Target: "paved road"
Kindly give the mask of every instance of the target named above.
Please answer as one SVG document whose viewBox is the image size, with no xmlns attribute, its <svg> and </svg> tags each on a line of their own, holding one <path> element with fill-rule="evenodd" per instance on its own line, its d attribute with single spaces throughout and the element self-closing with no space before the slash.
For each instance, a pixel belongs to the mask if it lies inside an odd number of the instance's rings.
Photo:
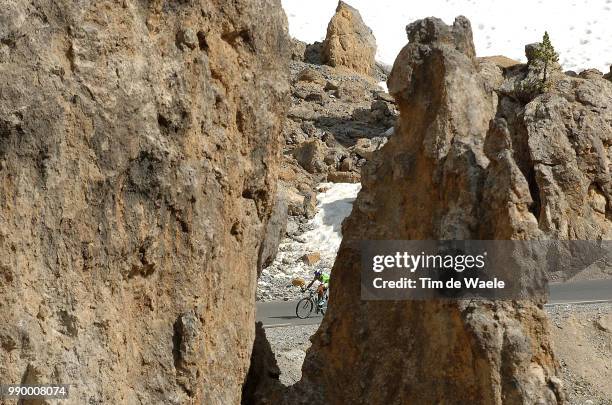
<svg viewBox="0 0 612 405">
<path fill-rule="evenodd" d="M 550 284 L 550 296 L 549 305 L 555 305 L 571 303 L 582 303 L 606 301 L 612 301 L 612 279 L 606 280 L 584 281 L 564 283 L 554 283 Z M 317 324 L 321 322 L 322 317 L 318 315 L 302 320 L 296 317 L 295 313 L 296 301 L 281 301 L 277 302 L 257 303 L 257 321 L 262 321 L 265 327 L 273 327 L 295 325 L 302 325 Z"/>
</svg>

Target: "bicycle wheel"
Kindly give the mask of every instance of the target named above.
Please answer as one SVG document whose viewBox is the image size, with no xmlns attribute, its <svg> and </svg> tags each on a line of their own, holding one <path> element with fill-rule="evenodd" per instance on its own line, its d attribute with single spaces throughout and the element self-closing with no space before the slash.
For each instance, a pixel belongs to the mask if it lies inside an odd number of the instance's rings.
<svg viewBox="0 0 612 405">
<path fill-rule="evenodd" d="M 305 318 L 309 317 L 313 309 L 313 303 L 311 299 L 305 297 L 300 300 L 297 304 L 296 309 L 296 316 L 301 319 L 305 319 Z"/>
</svg>

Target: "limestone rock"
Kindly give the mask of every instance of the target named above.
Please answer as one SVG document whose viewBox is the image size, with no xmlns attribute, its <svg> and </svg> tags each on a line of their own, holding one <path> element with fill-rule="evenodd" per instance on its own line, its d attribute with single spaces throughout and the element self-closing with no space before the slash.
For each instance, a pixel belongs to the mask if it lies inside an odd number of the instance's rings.
<svg viewBox="0 0 612 405">
<path fill-rule="evenodd" d="M 550 93 L 538 97 L 525 107 L 523 121 L 529 139 L 523 147 L 528 148 L 533 172 L 524 168 L 528 163 L 522 162 L 523 169 L 528 173 L 527 178 L 535 192 L 533 209 L 541 230 L 554 239 L 608 240 L 612 238 L 612 179 L 610 163 L 612 159 L 612 83 L 601 79 L 587 80 L 565 76 Z M 515 119 L 508 111 L 507 116 Z"/>
<path fill-rule="evenodd" d="M 532 62 L 536 57 L 536 53 L 540 47 L 542 43 L 532 43 L 525 45 L 525 54 L 527 58 L 528 62 Z"/>
<path fill-rule="evenodd" d="M 518 61 L 507 57 L 502 55 L 493 55 L 495 56 L 491 56 L 478 58 L 479 61 L 487 61 L 493 63 L 501 68 L 507 68 L 521 64 L 522 63 Z"/>
<path fill-rule="evenodd" d="M 367 91 L 360 83 L 356 83 L 351 81 L 346 81 L 339 84 L 336 93 L 337 97 L 345 101 L 350 102 L 358 102 L 365 99 L 369 98 L 370 96 Z"/>
<path fill-rule="evenodd" d="M 303 201 L 303 214 L 306 218 L 311 219 L 316 215 L 317 209 L 317 205 L 318 203 L 316 193 L 310 192 L 304 196 Z"/>
<path fill-rule="evenodd" d="M 312 252 L 314 253 L 305 254 L 301 259 L 304 263 L 310 266 L 314 265 L 320 261 L 321 257 L 319 252 Z"/>
<path fill-rule="evenodd" d="M 343 171 L 331 171 L 327 176 L 327 181 L 334 183 L 359 183 L 361 179 L 360 174 L 352 171 L 351 172 Z"/>
<path fill-rule="evenodd" d="M 335 14 L 328 25 L 326 38 L 323 44 L 322 55 L 323 63 L 336 67 L 342 66 L 363 74 L 368 75 L 372 74 L 375 66 L 376 41 L 370 28 L 365 25 L 358 10 L 352 7 L 343 1 L 339 1 Z"/>
<path fill-rule="evenodd" d="M 305 54 L 306 52 L 307 44 L 303 42 L 293 38 L 291 38 L 290 41 L 290 56 L 292 60 L 299 61 L 304 61 Z"/>
<path fill-rule="evenodd" d="M 596 320 L 595 321 L 596 326 L 601 330 L 610 333 L 612 333 L 612 314 L 605 314 L 607 315 L 602 315 Z"/>
<path fill-rule="evenodd" d="M 288 204 L 286 196 L 286 189 L 279 187 L 276 200 L 269 220 L 266 226 L 263 240 L 259 250 L 258 267 L 258 276 L 262 269 L 268 267 L 272 262 L 276 256 L 280 242 L 284 236 L 286 231 L 288 216 Z"/>
<path fill-rule="evenodd" d="M 574 127 L 563 129 L 562 117 L 573 120 L 565 102 L 544 97 L 526 107 L 513 99 L 499 100 L 496 91 L 486 85 L 486 79 L 478 72 L 469 20 L 459 16 L 451 27 L 432 17 L 408 25 L 409 44 L 399 53 L 388 83 L 401 111 L 394 135 L 380 152 L 374 154 L 362 171 L 362 189 L 342 229 L 344 237 L 332 273 L 329 308 L 305 361 L 301 383 L 304 389 L 319 387 L 321 402 L 333 404 L 357 403 L 370 404 L 407 403 L 483 404 L 564 403 L 564 399 L 541 302 L 526 301 L 472 302 L 461 301 L 361 302 L 359 240 L 517 239 L 545 237 L 532 212 L 539 212 L 541 227 L 548 216 L 557 227 L 570 206 L 576 209 L 587 188 L 577 188 L 571 193 L 562 185 L 548 191 L 548 185 L 577 182 L 572 175 L 566 177 L 554 168 L 584 140 L 586 145 L 612 133 L 609 129 L 598 134 L 592 129 Z M 597 177 L 603 195 L 608 186 L 602 175 L 590 174 L 590 168 L 608 165 L 602 154 L 593 150 L 573 165 L 583 176 Z M 512 104 L 517 113 L 525 110 L 527 131 L 519 131 L 520 119 L 508 115 L 508 122 L 497 116 Z M 537 190 L 531 182 L 539 183 L 539 194 L 547 200 L 547 210 L 534 210 Z M 607 112 L 602 109 L 597 115 L 581 109 L 583 116 L 602 125 Z M 553 194 L 565 193 L 569 201 L 564 206 L 553 206 Z M 584 96 L 597 105 L 603 100 L 587 92 Z M 573 144 L 565 144 L 570 131 L 577 135 Z M 593 217 L 574 221 L 593 224 Z M 558 148 L 549 140 L 554 133 Z M 533 176 L 534 164 L 541 174 Z"/>
<path fill-rule="evenodd" d="M 345 172 L 350 172 L 353 168 L 353 163 L 352 159 L 344 158 L 346 159 L 343 159 L 340 165 L 340 171 Z"/>
<path fill-rule="evenodd" d="M 309 67 L 307 67 L 299 74 L 298 79 L 299 81 L 303 81 L 308 82 L 319 84 L 323 87 L 326 83 L 326 82 L 321 73 Z"/>
<path fill-rule="evenodd" d="M 370 159 L 373 155 L 374 151 L 376 151 L 377 147 L 378 146 L 369 139 L 365 138 L 359 138 L 353 148 L 353 152 L 359 156 L 366 159 Z"/>
<path fill-rule="evenodd" d="M 199 369 L 197 363 L 205 354 L 204 352 L 205 348 L 202 340 L 201 333 L 202 325 L 201 321 L 193 311 L 189 311 L 180 315 L 174 325 L 175 359 L 175 364 L 177 375 L 177 381 L 186 391 L 192 397 L 197 389 Z"/>
<path fill-rule="evenodd" d="M 324 162 L 325 154 L 325 146 L 319 139 L 314 139 L 302 143 L 299 147 L 294 150 L 293 154 L 298 163 L 307 171 L 310 173 L 320 173 L 325 171 L 327 166 Z"/>
<path fill-rule="evenodd" d="M 324 104 L 323 101 L 327 101 L 328 97 L 323 88 L 321 83 L 312 82 L 303 80 L 300 80 L 293 88 L 292 94 L 297 98 L 305 101 L 312 102 L 322 105 Z"/>
<path fill-rule="evenodd" d="M 187 48 L 191 50 L 195 49 L 198 45 L 198 38 L 195 31 L 191 28 L 185 28 L 180 30 L 177 34 L 177 42 L 178 46 L 182 49 L 186 49 Z"/>
<path fill-rule="evenodd" d="M 612 314 L 605 314 L 607 315 L 602 315 L 597 319 L 595 321 L 595 325 L 601 330 L 605 332 L 612 333 Z"/>
<path fill-rule="evenodd" d="M 327 91 L 334 91 L 338 90 L 338 82 L 333 80 L 328 80 L 326 83 L 325 88 L 323 88 Z"/>
<path fill-rule="evenodd" d="M 292 216 L 301 216 L 305 215 L 304 202 L 304 196 L 299 193 L 296 189 L 292 188 L 288 188 L 286 192 L 286 196 L 288 204 L 288 214 Z"/>
<path fill-rule="evenodd" d="M 0 323 L 0 379 L 4 384 L 25 381 L 78 383 L 70 393 L 70 403 L 176 403 L 239 404 L 254 339 L 255 287 L 260 244 L 275 201 L 277 172 L 288 91 L 287 26 L 279 0 L 234 0 L 231 5 L 204 1 L 145 2 L 132 0 L 79 2 L 42 0 L 34 1 L 1 1 L 0 46 L 7 57 L 0 56 Z"/>
<path fill-rule="evenodd" d="M 599 79 L 603 78 L 603 73 L 597 69 L 585 69 L 577 76 L 585 79 Z"/>
</svg>

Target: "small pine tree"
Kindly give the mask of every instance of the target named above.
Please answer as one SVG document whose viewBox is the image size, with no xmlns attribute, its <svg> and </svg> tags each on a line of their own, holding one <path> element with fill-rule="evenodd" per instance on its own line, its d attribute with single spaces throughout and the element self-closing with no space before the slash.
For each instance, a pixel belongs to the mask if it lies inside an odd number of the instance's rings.
<svg viewBox="0 0 612 405">
<path fill-rule="evenodd" d="M 548 70 L 550 66 L 554 63 L 558 62 L 559 58 L 559 54 L 555 50 L 550 40 L 549 33 L 545 31 L 541 45 L 538 48 L 535 53 L 535 58 L 540 61 L 543 65 L 543 74 L 542 85 L 545 86 L 547 85 L 548 75 Z"/>
</svg>

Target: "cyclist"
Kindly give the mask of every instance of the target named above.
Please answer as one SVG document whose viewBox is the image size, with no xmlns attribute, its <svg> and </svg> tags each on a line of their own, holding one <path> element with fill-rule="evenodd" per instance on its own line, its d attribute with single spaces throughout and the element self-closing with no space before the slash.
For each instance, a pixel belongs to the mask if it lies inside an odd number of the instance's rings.
<svg viewBox="0 0 612 405">
<path fill-rule="evenodd" d="M 320 282 L 317 288 L 318 299 L 318 303 L 319 307 L 322 307 L 324 302 L 324 295 L 328 288 L 329 284 L 330 276 L 324 273 L 320 270 L 315 270 L 313 280 L 309 284 L 303 291 L 309 289 L 316 281 Z"/>
</svg>

